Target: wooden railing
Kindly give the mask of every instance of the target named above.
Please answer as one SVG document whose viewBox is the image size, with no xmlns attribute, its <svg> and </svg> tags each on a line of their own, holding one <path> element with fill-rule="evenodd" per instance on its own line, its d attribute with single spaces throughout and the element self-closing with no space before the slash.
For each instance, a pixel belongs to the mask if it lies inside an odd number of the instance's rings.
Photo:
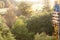
<svg viewBox="0 0 60 40">
<path fill-rule="evenodd" d="M 60 20 L 60 13 L 58 12 L 53 12 L 52 17 L 52 21 L 54 29 L 54 33 L 53 33 L 56 38 L 56 40 L 60 39 L 59 38 L 59 32 Z"/>
</svg>

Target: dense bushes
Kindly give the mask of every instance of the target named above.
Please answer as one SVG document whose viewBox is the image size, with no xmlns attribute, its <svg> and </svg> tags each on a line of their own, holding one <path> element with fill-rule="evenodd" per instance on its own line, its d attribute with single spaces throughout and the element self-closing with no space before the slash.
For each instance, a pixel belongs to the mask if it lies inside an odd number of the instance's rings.
<svg viewBox="0 0 60 40">
<path fill-rule="evenodd" d="M 15 40 L 12 33 L 11 32 L 11 31 L 7 25 L 6 26 L 5 21 L 1 16 L 0 14 L 0 40 Z"/>
<path fill-rule="evenodd" d="M 33 36 L 37 33 L 45 32 L 47 35 L 52 35 L 52 33 L 54 30 L 52 26 L 51 19 L 51 14 L 45 13 L 43 13 L 37 16 L 36 15 L 29 18 L 27 18 L 24 16 L 20 16 L 16 21 L 13 27 L 13 32 L 15 35 L 17 40 L 33 40 L 34 39 Z M 42 14 L 43 14 L 43 15 L 42 16 Z"/>
<path fill-rule="evenodd" d="M 37 33 L 45 32 L 46 34 L 51 36 L 53 31 L 54 31 L 53 26 L 52 28 L 51 18 L 51 14 L 49 12 L 45 12 L 43 13 L 38 14 L 40 15 L 31 16 L 30 18 L 26 18 L 26 17 L 22 15 L 18 18 L 13 26 L 13 30 L 12 31 L 14 35 L 15 35 L 17 40 L 33 40 L 34 39 L 33 36 Z M 49 13 L 49 14 L 48 15 L 48 13 Z"/>
<path fill-rule="evenodd" d="M 0 15 L 0 40 L 55 40 L 55 38 L 52 36 L 52 33 L 54 30 L 52 26 L 52 23 L 51 23 L 51 14 L 49 13 L 50 12 L 50 10 L 43 9 L 43 12 L 42 11 L 37 11 L 36 12 L 32 10 L 32 8 L 31 7 L 32 5 L 29 2 L 22 2 L 18 5 L 18 10 L 16 11 L 16 13 L 15 12 L 14 10 L 8 10 L 6 14 L 2 15 L 5 19 L 2 18 Z M 45 33 L 42 33 L 42 32 L 45 32 Z M 17 14 L 17 16 L 15 14 Z M 4 20 L 6 20 L 6 22 Z M 50 36 L 48 36 L 49 34 Z M 15 35 L 15 38 L 14 38 Z M 9 28 L 11 28 L 9 29 Z M 11 32 L 13 32 L 11 33 Z M 36 34 L 36 33 L 38 33 Z M 13 35 L 14 34 L 14 36 Z M 18 17 L 17 17 L 18 16 Z M 7 25 L 6 25 L 7 24 Z M 11 29 L 11 30 L 10 30 Z M 12 33 L 13 33 L 13 34 Z M 16 38 L 16 39 L 15 39 Z"/>
<path fill-rule="evenodd" d="M 9 14 L 7 14 L 7 16 L 5 16 L 6 21 L 9 21 L 9 24 L 11 24 L 11 27 L 12 27 L 12 32 L 15 35 L 16 40 L 40 40 L 41 39 L 41 40 L 44 40 L 45 39 L 45 40 L 50 40 L 51 37 L 50 36 L 47 36 L 47 35 L 52 35 L 53 30 L 54 31 L 53 27 L 52 27 L 52 23 L 51 23 L 51 14 L 48 14 L 49 12 L 39 13 L 39 14 L 33 16 L 31 16 L 29 18 L 27 17 L 27 18 L 24 16 L 23 15 L 19 16 L 19 18 L 15 19 L 16 18 L 16 16 L 13 16 L 13 13 L 12 13 L 11 17 L 9 16 Z M 48 38 L 48 39 L 46 39 L 43 37 L 41 38 L 40 35 L 41 35 L 41 32 L 45 32 L 46 33 L 46 35 L 44 33 L 43 36 L 45 35 L 46 36 L 46 38 Z M 38 34 L 39 36 L 34 38 L 34 37 L 36 33 L 40 33 Z M 11 33 L 10 31 L 8 32 L 9 35 L 8 35 L 9 37 L 13 35 L 10 35 L 9 33 Z M 13 40 L 15 40 L 14 38 L 11 37 L 11 40 L 13 39 Z M 44 39 L 42 39 L 42 38 L 44 38 Z M 6 40 L 8 40 L 7 38 Z M 11 18 L 11 17 L 13 17 Z M 14 20 L 16 20 L 14 21 Z M 9 28 L 7 27 L 7 28 Z M 8 25 L 9 26 L 9 25 Z M 7 37 L 8 38 L 8 37 Z M 53 38 L 53 37 L 52 37 Z M 52 40 L 52 39 L 51 40 Z"/>
<path fill-rule="evenodd" d="M 10 20 L 12 22 L 12 25 L 11 26 L 12 26 L 12 33 L 15 35 L 16 40 L 54 40 L 52 36 L 47 36 L 47 35 L 52 35 L 52 32 L 53 32 L 53 27 L 52 27 L 52 23 L 51 23 L 51 14 L 48 14 L 48 12 L 45 13 L 40 13 L 39 15 L 35 15 L 28 18 L 27 18 L 24 16 L 23 15 L 19 16 L 19 18 L 16 19 L 16 21 L 13 24 L 12 19 L 14 19 L 15 18 L 15 16 L 13 17 L 13 16 L 11 16 L 13 18 Z M 15 40 L 12 34 L 11 34 L 11 32 L 7 26 L 7 29 L 5 29 L 6 27 L 5 28 L 3 27 L 3 34 L 5 34 L 5 35 L 8 34 L 6 37 L 5 36 L 3 37 L 0 35 L 1 36 L 1 40 L 2 40 L 2 38 L 4 38 L 5 39 L 6 38 L 6 40 L 10 39 L 9 40 Z M 45 32 L 46 34 L 43 34 L 42 37 L 40 37 L 41 36 L 41 32 Z M 6 20 L 10 18 L 10 16 L 7 15 L 6 17 L 8 18 Z M 2 21 L 2 23 L 5 23 Z M 5 24 L 3 26 L 5 26 Z M 38 35 L 37 37 L 36 35 Z M 47 38 L 45 39 L 45 37 Z M 38 34 L 35 34 L 38 33 Z M 44 39 L 41 39 L 44 38 Z M 7 33 L 5 34 L 5 33 Z M 35 36 L 35 38 L 34 37 Z M 8 16 L 8 17 L 7 16 Z M 14 21 L 14 20 L 13 20 Z M 1 24 L 2 25 L 2 24 Z M 6 31 L 5 31 L 6 30 Z M 8 30 L 8 31 L 7 30 Z M 44 37 L 43 37 L 44 36 Z M 51 38 L 51 39 L 50 39 Z"/>
<path fill-rule="evenodd" d="M 45 34 L 47 33 L 42 32 L 41 34 L 37 33 L 34 37 L 34 40 L 56 40 L 53 36 L 49 36 Z"/>
<path fill-rule="evenodd" d="M 40 33 L 44 31 L 45 32 L 50 35 L 52 35 L 53 30 L 54 30 L 52 26 L 51 19 L 51 14 L 48 12 L 44 12 L 46 13 L 40 13 L 39 15 L 31 17 L 28 21 L 27 25 L 27 29 L 28 28 L 30 32 L 33 32 L 38 33 L 36 32 Z"/>
<path fill-rule="evenodd" d="M 27 28 L 26 25 L 25 21 L 24 21 L 20 18 L 21 19 L 17 19 L 13 29 L 13 33 L 15 34 L 17 40 L 32 40 L 32 37 L 33 33 L 29 33 Z"/>
<path fill-rule="evenodd" d="M 51 37 L 53 30 L 54 32 L 53 26 L 52 28 L 51 18 L 51 14 L 45 10 L 43 11 L 45 12 L 42 12 L 38 11 L 40 12 L 35 11 L 37 12 L 32 12 L 31 5 L 27 3 L 23 2 L 22 1 L 18 7 L 19 7 L 19 8 L 17 12 L 20 12 L 16 14 L 18 15 L 16 16 L 14 11 L 12 10 L 7 11 L 7 13 L 8 14 L 4 15 L 5 21 L 6 19 L 6 24 L 2 22 L 2 24 L 0 24 L 0 25 L 2 29 L 1 28 L 2 31 L 0 33 L 0 40 L 15 40 L 12 34 L 11 35 L 11 31 L 12 31 L 12 32 L 15 36 L 16 40 L 50 40 L 54 40 L 52 36 Z M 46 34 L 43 33 L 42 35 L 41 32 L 45 32 Z M 15 17 L 19 16 L 18 17 L 18 18 Z M 8 27 L 6 25 L 7 23 Z M 8 29 L 10 28 L 11 30 Z M 51 36 L 46 36 L 49 35 Z M 34 37 L 35 35 L 35 39 Z M 3 24 L 4 24 L 4 25 L 3 26 Z M 37 33 L 39 34 L 36 34 Z M 47 39 L 45 39 L 45 38 L 46 38 Z M 50 38 L 51 38 L 52 39 L 50 39 Z"/>
</svg>

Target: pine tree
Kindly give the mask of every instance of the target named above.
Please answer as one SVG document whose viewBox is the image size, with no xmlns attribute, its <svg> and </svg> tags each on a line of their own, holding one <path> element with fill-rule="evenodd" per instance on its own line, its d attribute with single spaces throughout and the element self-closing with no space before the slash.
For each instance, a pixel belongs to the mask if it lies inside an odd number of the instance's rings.
<svg viewBox="0 0 60 40">
<path fill-rule="evenodd" d="M 11 32 L 9 28 L 5 23 L 5 21 L 0 14 L 0 40 L 15 40 L 12 33 Z"/>
</svg>

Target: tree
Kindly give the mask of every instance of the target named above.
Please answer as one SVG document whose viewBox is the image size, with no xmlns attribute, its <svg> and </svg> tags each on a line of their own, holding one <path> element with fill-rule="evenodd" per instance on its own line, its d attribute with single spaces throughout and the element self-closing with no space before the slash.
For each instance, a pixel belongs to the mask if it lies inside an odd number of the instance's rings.
<svg viewBox="0 0 60 40">
<path fill-rule="evenodd" d="M 32 39 L 33 33 L 29 33 L 27 27 L 26 26 L 27 24 L 22 17 L 18 19 L 17 19 L 15 24 L 14 25 L 14 29 L 13 27 L 12 31 L 15 35 L 17 40 L 32 40 L 33 38 Z"/>
<path fill-rule="evenodd" d="M 25 16 L 30 16 L 32 12 L 32 8 L 30 7 L 33 5 L 27 2 L 21 2 L 19 6 L 18 5 L 20 13 L 18 14 L 22 15 L 21 14 Z"/>
<path fill-rule="evenodd" d="M 40 33 L 44 31 L 45 32 L 49 35 L 52 35 L 52 32 L 54 32 L 54 28 L 52 27 L 51 18 L 51 14 L 48 12 L 44 12 L 46 13 L 40 13 L 40 15 L 38 16 L 34 16 L 30 18 L 31 19 L 27 21 L 27 27 L 30 32 L 33 32 L 38 33 L 36 32 Z M 49 14 L 48 15 L 48 13 L 49 13 Z"/>
<path fill-rule="evenodd" d="M 0 14 L 0 40 L 15 40 L 15 39 L 9 28 L 5 23 L 5 21 L 1 16 Z"/>
</svg>

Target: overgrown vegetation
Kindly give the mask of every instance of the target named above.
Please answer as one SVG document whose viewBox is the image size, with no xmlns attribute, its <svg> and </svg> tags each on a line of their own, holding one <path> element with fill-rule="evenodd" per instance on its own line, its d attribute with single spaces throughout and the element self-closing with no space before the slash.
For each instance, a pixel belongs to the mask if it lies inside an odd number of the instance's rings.
<svg viewBox="0 0 60 40">
<path fill-rule="evenodd" d="M 29 33 L 27 27 L 26 28 L 27 24 L 25 22 L 25 20 L 24 22 L 21 18 L 17 20 L 16 21 L 16 22 L 13 29 L 13 33 L 16 35 L 16 39 L 19 40 L 32 40 L 32 37 L 33 33 Z"/>
<path fill-rule="evenodd" d="M 34 40 L 56 40 L 53 36 L 49 36 L 45 34 L 47 33 L 42 32 L 41 34 L 37 33 L 34 37 Z"/>
<path fill-rule="evenodd" d="M 33 12 L 33 10 L 31 8 L 32 5 L 28 3 L 24 2 L 21 2 L 18 7 L 17 13 L 16 13 L 12 10 L 7 11 L 7 14 L 6 14 L 2 16 L 0 16 L 0 40 L 55 40 L 55 39 L 52 34 L 53 34 L 54 30 L 53 26 L 52 28 L 51 17 L 52 17 L 51 12 L 49 9 L 48 12 L 45 8 L 44 11 L 40 12 L 41 11 L 37 11 Z M 5 19 L 3 19 L 4 16 Z M 16 14 L 17 14 L 17 15 L 16 16 Z M 5 20 L 5 21 L 4 22 L 4 20 Z"/>
<path fill-rule="evenodd" d="M 45 32 L 49 35 L 52 35 L 53 30 L 54 32 L 54 27 L 53 29 L 51 19 L 51 14 L 49 12 L 45 13 L 47 12 L 43 13 L 38 13 L 41 15 L 34 16 L 29 19 L 31 20 L 28 20 L 27 27 L 28 28 L 30 32 L 34 32 L 36 33 L 39 32 L 37 33 Z"/>
</svg>

